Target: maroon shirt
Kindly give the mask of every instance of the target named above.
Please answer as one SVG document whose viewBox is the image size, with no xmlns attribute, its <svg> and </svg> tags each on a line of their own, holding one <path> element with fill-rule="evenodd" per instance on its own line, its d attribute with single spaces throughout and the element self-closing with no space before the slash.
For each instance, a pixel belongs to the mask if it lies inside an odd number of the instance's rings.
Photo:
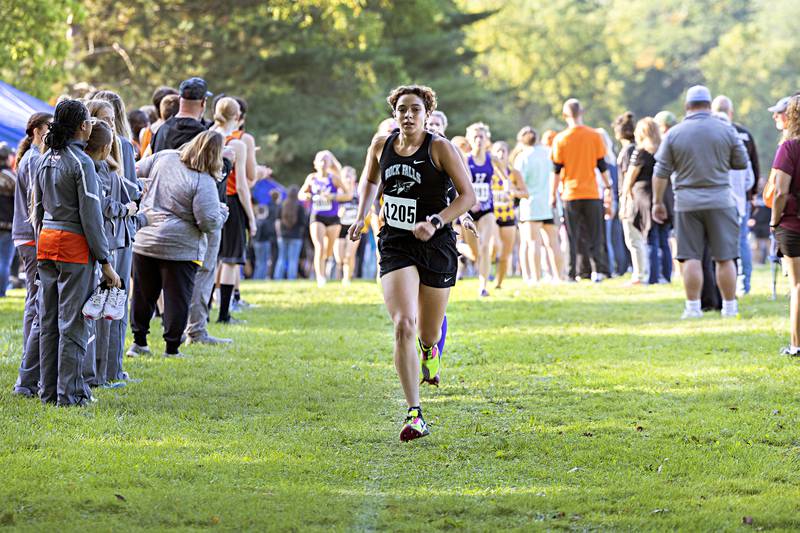
<svg viewBox="0 0 800 533">
<path fill-rule="evenodd" d="M 791 176 L 792 180 L 790 186 L 790 192 L 779 225 L 784 228 L 794 232 L 800 233 L 800 218 L 798 218 L 798 204 L 796 195 L 800 190 L 800 139 L 792 139 L 786 141 L 780 145 L 776 154 L 772 167 L 775 169 L 782 171 Z"/>
</svg>

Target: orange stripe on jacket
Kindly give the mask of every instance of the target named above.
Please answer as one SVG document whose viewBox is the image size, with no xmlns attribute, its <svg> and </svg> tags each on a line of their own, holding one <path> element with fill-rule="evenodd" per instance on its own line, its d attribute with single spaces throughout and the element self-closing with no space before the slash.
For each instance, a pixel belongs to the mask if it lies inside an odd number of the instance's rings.
<svg viewBox="0 0 800 533">
<path fill-rule="evenodd" d="M 85 237 L 81 235 L 67 231 L 46 228 L 41 231 L 38 242 L 37 255 L 37 260 L 51 260 L 69 263 L 88 264 L 90 253 L 88 243 Z"/>
</svg>

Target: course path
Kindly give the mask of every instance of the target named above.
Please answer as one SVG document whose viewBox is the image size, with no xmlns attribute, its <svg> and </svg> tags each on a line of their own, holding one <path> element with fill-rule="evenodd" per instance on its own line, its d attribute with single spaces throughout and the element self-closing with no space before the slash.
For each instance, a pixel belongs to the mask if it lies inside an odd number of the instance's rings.
<svg viewBox="0 0 800 533">
<path fill-rule="evenodd" d="M 0 300 L 0 468 L 0 525 L 24 529 L 158 530 L 215 527 L 227 530 L 364 531 L 466 528 L 479 531 L 532 528 L 732 530 L 752 520 L 754 527 L 800 529 L 799 406 L 800 361 L 776 355 L 788 328 L 786 298 L 768 302 L 768 271 L 758 270 L 754 279 L 754 293 L 741 301 L 742 319 L 722 320 L 717 315 L 690 322 L 678 321 L 683 301 L 680 285 L 626 288 L 623 280 L 527 288 L 515 277 L 488 298 L 477 300 L 474 279 L 456 285 L 448 312 L 450 327 L 440 389 L 423 389 L 423 406 L 432 428 L 431 436 L 402 446 L 397 435 L 405 410 L 391 359 L 392 333 L 376 284 L 358 281 L 347 291 L 332 282 L 319 291 L 312 283 L 243 283 L 243 295 L 260 306 L 244 314 L 247 326 L 211 327 L 211 334 L 234 337 L 232 347 L 186 347 L 187 359 L 143 358 L 125 361 L 132 376 L 143 380 L 122 389 L 97 391 L 99 402 L 85 409 L 56 409 L 10 396 L 19 356 L 22 292 Z"/>
</svg>

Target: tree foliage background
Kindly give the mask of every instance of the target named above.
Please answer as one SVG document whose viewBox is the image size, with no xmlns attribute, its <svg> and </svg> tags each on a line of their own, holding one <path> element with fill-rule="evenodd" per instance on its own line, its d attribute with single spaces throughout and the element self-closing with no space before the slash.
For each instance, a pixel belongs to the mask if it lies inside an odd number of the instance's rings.
<svg viewBox="0 0 800 533">
<path fill-rule="evenodd" d="M 460 134 L 468 123 L 481 119 L 491 124 L 494 138 L 512 138 L 520 126 L 560 127 L 560 106 L 564 99 L 575 96 L 585 101 L 591 125 L 607 127 L 616 115 L 628 109 L 643 117 L 667 108 L 680 114 L 683 90 L 694 83 L 707 83 L 714 94 L 727 93 L 736 103 L 737 120 L 749 126 L 759 141 L 762 157 L 769 162 L 778 136 L 766 107 L 800 88 L 800 72 L 796 67 L 800 36 L 793 26 L 800 15 L 800 3 L 792 0 L 557 0 L 237 0 L 223 3 L 207 0 L 172 0 L 168 2 L 95 0 L 52 2 L 41 0 L 0 0 L 7 22 L 0 26 L 0 73 L 3 79 L 40 97 L 51 100 L 82 82 L 119 91 L 131 107 L 147 104 L 154 87 L 175 84 L 192 74 L 206 77 L 213 92 L 242 96 L 250 102 L 248 125 L 262 148 L 258 159 L 274 167 L 278 178 L 289 183 L 302 180 L 318 149 L 332 149 L 343 162 L 361 168 L 366 147 L 379 121 L 389 115 L 384 96 L 396 84 L 414 82 L 434 86 L 451 123 L 448 134 Z"/>
</svg>

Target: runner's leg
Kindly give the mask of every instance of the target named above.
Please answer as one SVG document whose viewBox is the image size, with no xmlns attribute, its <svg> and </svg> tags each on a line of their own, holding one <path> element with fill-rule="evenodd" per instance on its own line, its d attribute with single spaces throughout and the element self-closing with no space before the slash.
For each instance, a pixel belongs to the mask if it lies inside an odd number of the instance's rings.
<svg viewBox="0 0 800 533">
<path fill-rule="evenodd" d="M 313 222 L 310 226 L 310 233 L 314 249 L 314 268 L 317 281 L 318 284 L 326 282 L 325 271 L 325 261 L 326 257 L 325 238 L 325 226 L 320 222 Z"/>
<path fill-rule="evenodd" d="M 800 347 L 800 258 L 783 258 L 788 267 L 789 277 L 791 285 L 790 310 L 790 320 L 791 346 L 796 347 Z"/>
<path fill-rule="evenodd" d="M 418 322 L 419 338 L 424 345 L 430 347 L 439 342 L 442 330 L 442 326 L 450 292 L 450 288 L 438 288 L 430 287 L 420 284 L 419 288 L 418 309 Z"/>
<path fill-rule="evenodd" d="M 539 234 L 543 242 L 543 246 L 551 269 L 554 281 L 563 280 L 563 256 L 560 248 L 558 245 L 558 226 L 554 224 L 542 224 Z"/>
<path fill-rule="evenodd" d="M 508 270 L 509 262 L 513 248 L 516 236 L 516 226 L 505 226 L 499 228 L 501 247 L 497 270 L 497 280 L 496 287 L 500 288 Z"/>
<path fill-rule="evenodd" d="M 394 324 L 395 338 L 394 360 L 396 369 L 403 388 L 406 401 L 409 407 L 420 406 L 419 389 L 419 359 L 416 346 L 418 303 L 420 292 L 419 274 L 415 266 L 411 266 L 394 271 L 382 276 L 381 281 L 387 310 Z M 436 328 L 441 326 L 441 315 Z"/>
<path fill-rule="evenodd" d="M 479 290 L 481 294 L 488 294 L 487 288 L 492 259 L 491 253 L 493 244 L 497 239 L 498 232 L 494 214 L 486 214 L 477 223 L 477 227 L 479 236 L 478 247 L 477 262 L 479 281 Z"/>
</svg>

